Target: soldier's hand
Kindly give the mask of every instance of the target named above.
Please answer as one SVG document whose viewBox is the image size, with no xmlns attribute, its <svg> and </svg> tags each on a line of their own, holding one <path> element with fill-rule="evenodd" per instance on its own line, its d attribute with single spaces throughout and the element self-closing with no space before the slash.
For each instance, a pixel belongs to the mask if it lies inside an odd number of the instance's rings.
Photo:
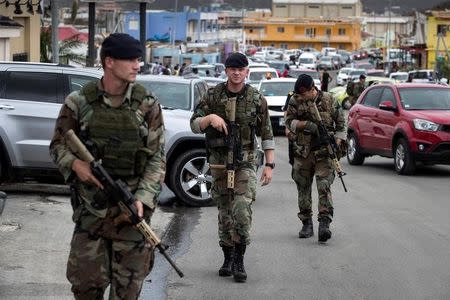
<svg viewBox="0 0 450 300">
<path fill-rule="evenodd" d="M 225 135 L 228 135 L 228 132 L 226 122 L 219 116 L 215 114 L 211 114 L 209 115 L 208 115 L 210 122 L 209 122 L 211 126 L 220 132 L 224 132 Z"/>
<path fill-rule="evenodd" d="M 138 216 L 141 218 L 144 216 L 144 208 L 143 204 L 140 200 L 136 199 L 136 201 L 134 203 L 135 206 L 137 211 Z"/>
<path fill-rule="evenodd" d="M 272 177 L 272 168 L 266 166 L 265 168 L 264 166 L 263 172 L 261 176 L 260 181 L 262 186 L 268 185 L 271 181 Z"/>
<path fill-rule="evenodd" d="M 341 146 L 342 142 L 342 140 L 338 138 L 336 138 L 336 142 L 337 146 Z"/>
<path fill-rule="evenodd" d="M 93 174 L 90 167 L 89 163 L 86 162 L 76 158 L 72 165 L 72 170 L 76 173 L 78 178 L 83 182 L 95 185 L 96 186 L 101 189 L 104 189 L 103 185 L 98 180 Z"/>
</svg>

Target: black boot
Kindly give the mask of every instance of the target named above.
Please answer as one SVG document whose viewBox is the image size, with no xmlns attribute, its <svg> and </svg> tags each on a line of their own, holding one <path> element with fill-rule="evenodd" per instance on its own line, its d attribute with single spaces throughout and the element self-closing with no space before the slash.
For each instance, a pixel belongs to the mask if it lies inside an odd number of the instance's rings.
<svg viewBox="0 0 450 300">
<path fill-rule="evenodd" d="M 299 238 L 308 238 L 314 235 L 313 230 L 313 223 L 311 218 L 308 219 L 304 221 L 302 221 L 303 225 L 303 226 L 300 232 L 299 233 Z"/>
<path fill-rule="evenodd" d="M 331 221 L 329 218 L 325 217 L 324 217 L 319 220 L 319 226 L 318 241 L 322 243 L 325 242 L 329 239 L 330 239 L 332 234 L 329 228 L 329 225 Z"/>
<path fill-rule="evenodd" d="M 232 274 L 232 268 L 234 252 L 234 247 L 222 246 L 221 245 L 224 255 L 224 261 L 222 266 L 219 270 L 219 276 L 231 276 Z"/>
<path fill-rule="evenodd" d="M 246 245 L 242 244 L 236 244 L 235 247 L 234 259 L 232 267 L 234 279 L 237 282 L 245 282 L 247 278 L 247 274 L 246 274 L 243 261 L 246 248 Z"/>
</svg>

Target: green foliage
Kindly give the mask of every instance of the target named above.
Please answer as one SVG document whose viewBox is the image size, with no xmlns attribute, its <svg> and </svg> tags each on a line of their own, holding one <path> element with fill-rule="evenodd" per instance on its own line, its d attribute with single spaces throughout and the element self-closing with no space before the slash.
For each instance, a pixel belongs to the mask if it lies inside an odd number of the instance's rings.
<svg viewBox="0 0 450 300">
<path fill-rule="evenodd" d="M 75 37 L 59 42 L 59 57 L 66 63 L 73 61 L 77 63 L 85 65 L 86 61 L 86 56 L 77 54 L 72 51 L 82 45 L 82 43 L 76 35 Z M 52 53 L 51 40 L 52 30 L 50 26 L 46 28 L 41 28 L 41 33 L 40 46 L 41 50 L 40 57 L 40 61 L 48 63 L 52 61 Z"/>
</svg>

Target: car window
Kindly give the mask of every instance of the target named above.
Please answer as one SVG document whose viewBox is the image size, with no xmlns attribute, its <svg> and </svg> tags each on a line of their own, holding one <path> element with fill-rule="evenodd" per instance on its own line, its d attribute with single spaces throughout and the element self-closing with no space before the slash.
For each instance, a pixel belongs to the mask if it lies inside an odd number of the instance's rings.
<svg viewBox="0 0 450 300">
<path fill-rule="evenodd" d="M 404 109 L 409 110 L 450 110 L 450 94 L 449 89 L 425 88 L 403 88 L 399 90 L 401 102 Z"/>
<path fill-rule="evenodd" d="M 57 78 L 58 74 L 54 73 L 28 72 L 9 72 L 6 78 L 5 93 L 5 98 L 19 100 L 23 100 L 54 103 L 58 103 L 58 90 L 57 85 L 58 81 Z"/>
<path fill-rule="evenodd" d="M 381 99 L 380 103 L 382 101 L 391 101 L 393 105 L 394 108 L 398 106 L 397 105 L 394 94 L 391 88 L 385 88 L 382 93 Z"/>
<path fill-rule="evenodd" d="M 264 71 L 262 72 L 250 72 L 249 79 L 249 80 L 254 81 L 259 81 L 266 78 L 266 74 L 269 73 L 271 74 L 272 78 L 278 77 L 277 76 L 276 72 L 270 71 Z"/>
<path fill-rule="evenodd" d="M 362 101 L 362 104 L 366 106 L 374 107 L 378 108 L 379 104 L 381 100 L 381 97 L 380 97 L 383 90 L 382 88 L 376 88 L 367 92 L 367 93 Z"/>
<path fill-rule="evenodd" d="M 78 91 L 86 84 L 91 81 L 95 80 L 95 78 L 85 76 L 75 75 L 69 75 L 69 92 Z"/>
<path fill-rule="evenodd" d="M 196 107 L 200 100 L 203 94 L 199 84 L 195 84 L 194 89 L 194 107 Z"/>
<path fill-rule="evenodd" d="M 139 80 L 139 83 L 143 85 L 147 89 L 153 93 L 158 99 L 163 107 L 168 107 L 178 109 L 187 110 L 191 110 L 190 97 L 190 85 L 187 83 L 172 82 L 154 81 L 143 81 Z"/>
<path fill-rule="evenodd" d="M 265 96 L 285 96 L 294 89 L 295 82 L 265 82 L 261 84 L 261 87 L 260 92 Z"/>
</svg>

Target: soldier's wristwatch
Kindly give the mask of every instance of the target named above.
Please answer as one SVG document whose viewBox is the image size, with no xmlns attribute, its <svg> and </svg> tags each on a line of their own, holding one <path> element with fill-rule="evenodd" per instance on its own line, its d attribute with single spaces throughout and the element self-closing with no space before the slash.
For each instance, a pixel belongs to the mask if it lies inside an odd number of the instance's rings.
<svg viewBox="0 0 450 300">
<path fill-rule="evenodd" d="M 265 163 L 266 168 L 267 167 L 271 167 L 269 168 L 273 169 L 275 168 L 275 163 Z"/>
</svg>

